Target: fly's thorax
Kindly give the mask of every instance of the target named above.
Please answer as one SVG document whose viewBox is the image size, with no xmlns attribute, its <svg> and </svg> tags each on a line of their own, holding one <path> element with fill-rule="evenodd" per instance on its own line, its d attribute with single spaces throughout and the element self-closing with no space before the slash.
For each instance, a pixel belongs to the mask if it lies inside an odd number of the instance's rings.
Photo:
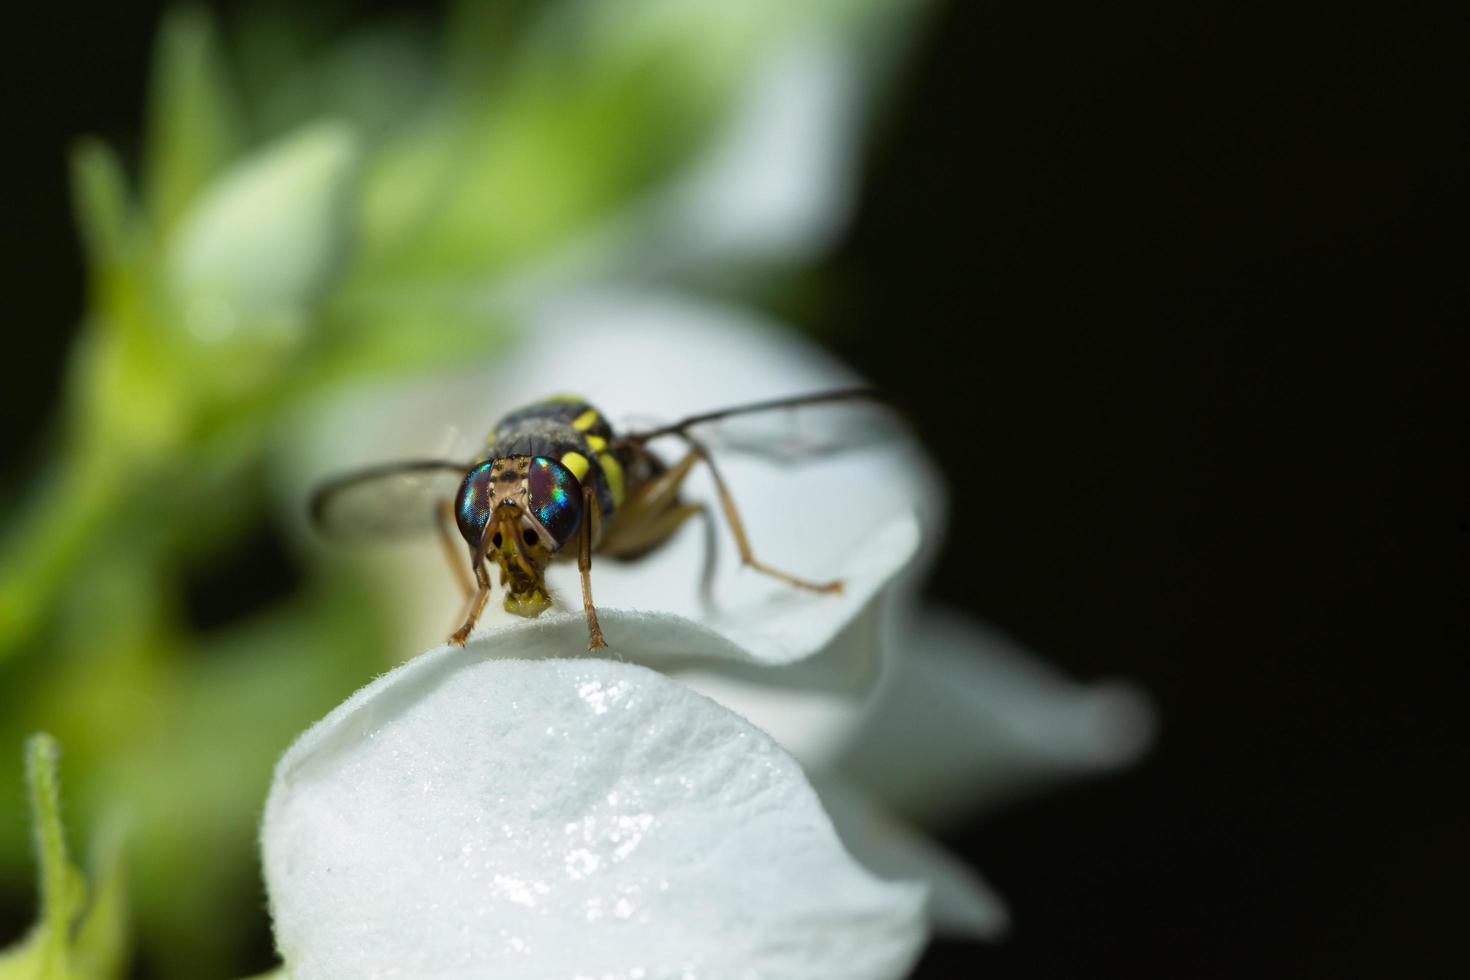
<svg viewBox="0 0 1470 980">
<path fill-rule="evenodd" d="M 629 471 L 630 459 L 626 447 L 620 446 L 609 424 L 598 409 L 576 396 L 560 396 L 527 406 L 507 416 L 496 425 L 488 452 L 489 457 L 530 456 L 556 460 L 572 472 L 581 487 L 589 491 L 596 502 L 599 518 L 609 521 L 630 491 L 630 480 L 636 481 L 637 474 Z"/>
</svg>

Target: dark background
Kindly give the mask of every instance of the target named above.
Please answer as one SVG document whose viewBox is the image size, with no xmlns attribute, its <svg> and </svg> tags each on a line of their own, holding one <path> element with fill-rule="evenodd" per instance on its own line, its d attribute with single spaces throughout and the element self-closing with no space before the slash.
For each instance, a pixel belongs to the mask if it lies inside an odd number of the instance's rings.
<svg viewBox="0 0 1470 980">
<path fill-rule="evenodd" d="M 1453 194 L 1468 176 L 1464 26 L 1426 4 L 950 3 L 942 11 L 877 132 L 856 229 L 820 275 L 838 351 L 907 403 L 955 488 L 953 531 L 932 592 L 987 617 L 1074 675 L 1136 677 L 1156 696 L 1164 724 L 1156 752 L 1135 771 L 1039 799 L 947 836 L 1009 899 L 1018 925 L 1001 946 L 934 945 L 919 975 L 1037 977 L 1452 976 L 1462 969 L 1466 813 L 1448 798 L 1467 773 L 1463 713 L 1470 547 L 1466 222 Z M 79 262 L 65 192 L 64 148 L 76 133 L 100 133 L 127 147 L 137 130 L 156 4 L 134 3 L 83 15 L 63 5 L 7 10 L 4 278 L 5 356 L 0 359 L 0 486 L 11 487 L 35 456 L 56 403 L 65 347 L 82 302 Z"/>
</svg>

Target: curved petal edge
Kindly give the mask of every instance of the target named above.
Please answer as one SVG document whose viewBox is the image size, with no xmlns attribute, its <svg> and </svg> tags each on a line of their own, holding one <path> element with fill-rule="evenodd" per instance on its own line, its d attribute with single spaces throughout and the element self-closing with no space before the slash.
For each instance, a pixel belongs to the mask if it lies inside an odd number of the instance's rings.
<svg viewBox="0 0 1470 980">
<path fill-rule="evenodd" d="M 909 970 L 924 941 L 924 887 L 875 879 L 848 857 L 799 766 L 765 735 L 724 708 L 650 669 L 599 659 L 502 660 L 502 654 L 540 655 L 557 643 L 558 630 L 514 630 L 458 648 L 439 648 L 376 680 L 307 732 L 279 763 L 263 826 L 263 854 L 278 945 L 293 977 L 618 977 L 897 978 Z"/>
</svg>

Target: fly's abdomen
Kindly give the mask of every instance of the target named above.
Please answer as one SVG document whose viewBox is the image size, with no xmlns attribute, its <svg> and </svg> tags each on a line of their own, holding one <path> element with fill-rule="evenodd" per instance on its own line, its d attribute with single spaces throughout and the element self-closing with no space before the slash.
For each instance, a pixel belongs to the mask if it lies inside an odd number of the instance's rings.
<svg viewBox="0 0 1470 980">
<path fill-rule="evenodd" d="M 592 487 L 605 521 L 609 520 L 626 497 L 628 490 L 624 459 L 610 444 L 613 437 L 610 425 L 598 410 L 579 398 L 563 397 L 545 400 L 525 407 L 508 415 L 496 426 L 489 454 L 495 458 L 509 456 L 543 456 L 558 460 L 572 472 L 584 487 Z"/>
</svg>

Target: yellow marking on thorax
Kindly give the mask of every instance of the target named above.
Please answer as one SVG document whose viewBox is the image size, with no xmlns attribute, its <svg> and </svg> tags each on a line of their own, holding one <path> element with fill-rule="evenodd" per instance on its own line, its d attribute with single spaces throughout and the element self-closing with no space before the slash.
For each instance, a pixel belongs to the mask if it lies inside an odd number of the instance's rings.
<svg viewBox="0 0 1470 980">
<path fill-rule="evenodd" d="M 623 470 L 617 458 L 610 452 L 599 452 L 598 461 L 608 484 L 614 507 L 621 506 L 625 496 L 625 486 Z"/>
<path fill-rule="evenodd" d="M 572 427 L 579 432 L 585 432 L 598 422 L 599 414 L 596 409 L 589 408 L 572 421 Z"/>
<path fill-rule="evenodd" d="M 563 455 L 560 461 L 575 476 L 579 483 L 583 481 L 590 467 L 589 460 L 580 453 L 573 451 Z"/>
<path fill-rule="evenodd" d="M 586 444 L 595 452 L 602 452 L 606 446 L 606 439 L 596 435 L 587 435 L 585 438 Z"/>
</svg>

